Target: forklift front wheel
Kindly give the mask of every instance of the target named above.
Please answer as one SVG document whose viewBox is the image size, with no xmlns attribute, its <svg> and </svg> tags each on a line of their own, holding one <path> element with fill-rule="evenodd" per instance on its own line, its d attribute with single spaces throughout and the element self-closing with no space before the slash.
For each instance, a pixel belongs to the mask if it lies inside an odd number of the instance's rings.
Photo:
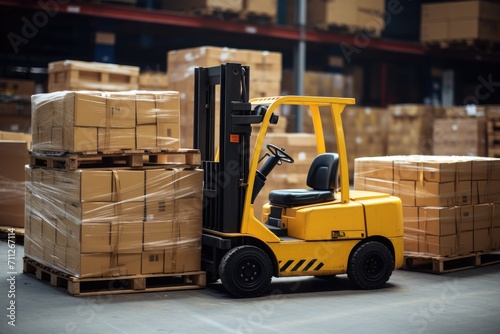
<svg viewBox="0 0 500 334">
<path fill-rule="evenodd" d="M 219 270 L 219 274 L 222 284 L 229 293 L 237 297 L 256 297 L 261 295 L 268 287 L 271 281 L 273 269 L 271 261 L 266 253 L 262 250 L 254 246 L 244 245 L 232 249 L 221 259 Z"/>
<path fill-rule="evenodd" d="M 362 289 L 376 289 L 382 287 L 389 279 L 392 273 L 394 267 L 394 263 L 392 255 L 388 248 L 383 244 L 375 241 L 371 241 L 361 245 L 355 250 L 350 259 L 347 273 L 350 280 L 358 287 Z"/>
</svg>

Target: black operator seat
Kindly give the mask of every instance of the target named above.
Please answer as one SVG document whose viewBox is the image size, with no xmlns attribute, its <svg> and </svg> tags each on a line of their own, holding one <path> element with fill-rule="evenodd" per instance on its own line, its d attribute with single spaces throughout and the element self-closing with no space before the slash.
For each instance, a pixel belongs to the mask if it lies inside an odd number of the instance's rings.
<svg viewBox="0 0 500 334">
<path fill-rule="evenodd" d="M 334 194 L 337 183 L 338 173 L 339 157 L 337 153 L 325 153 L 317 156 L 313 161 L 309 170 L 307 178 L 307 185 L 313 189 L 288 189 L 271 191 L 269 195 L 269 200 L 272 205 L 288 207 L 307 205 L 330 201 L 336 199 Z"/>
</svg>

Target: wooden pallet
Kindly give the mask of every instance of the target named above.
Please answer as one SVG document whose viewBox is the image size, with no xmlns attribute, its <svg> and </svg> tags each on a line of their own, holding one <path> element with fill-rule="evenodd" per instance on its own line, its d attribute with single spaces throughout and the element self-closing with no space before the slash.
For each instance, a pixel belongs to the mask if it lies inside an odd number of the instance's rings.
<svg viewBox="0 0 500 334">
<path fill-rule="evenodd" d="M 43 167 L 73 171 L 80 168 L 91 167 L 117 167 L 121 166 L 132 167 L 140 167 L 152 164 L 171 164 L 180 167 L 196 168 L 200 166 L 201 162 L 201 155 L 199 150 L 191 149 L 165 150 L 158 149 L 156 150 L 127 150 L 116 152 L 108 152 L 100 154 L 90 153 L 68 153 L 56 155 L 52 154 L 37 152 L 30 152 L 30 165 L 34 167 Z"/>
<path fill-rule="evenodd" d="M 28 275 L 38 280 L 51 285 L 73 296 L 89 296 L 119 294 L 125 294 L 147 292 L 170 291 L 198 289 L 206 287 L 206 273 L 203 271 L 169 274 L 152 274 L 110 277 L 90 278 L 80 278 L 69 275 L 43 265 L 32 259 L 25 257 L 23 259 L 23 272 Z"/>
<path fill-rule="evenodd" d="M 449 257 L 435 256 L 416 253 L 406 253 L 404 259 L 403 269 L 408 270 L 424 272 L 428 272 L 436 274 L 443 274 L 488 265 L 500 263 L 500 252 L 485 252 L 483 253 L 475 253 L 467 255 Z"/>
<path fill-rule="evenodd" d="M 3 240 L 10 240 L 8 239 L 15 241 L 16 244 L 22 244 L 24 243 L 24 239 L 25 229 L 23 228 L 7 226 L 0 226 L 0 239 Z"/>
</svg>

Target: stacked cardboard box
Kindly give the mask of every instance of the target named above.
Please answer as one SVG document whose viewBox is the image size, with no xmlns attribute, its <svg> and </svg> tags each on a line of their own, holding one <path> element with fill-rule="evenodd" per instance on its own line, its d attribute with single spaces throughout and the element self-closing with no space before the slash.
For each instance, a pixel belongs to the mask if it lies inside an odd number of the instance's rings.
<svg viewBox="0 0 500 334">
<path fill-rule="evenodd" d="M 426 154 L 433 154 L 433 125 L 436 118 L 444 117 L 444 109 L 440 108 L 422 105 L 403 104 L 401 105 L 393 105 L 389 107 L 391 118 L 389 125 L 387 155 Z"/>
<path fill-rule="evenodd" d="M 168 91 L 160 92 L 140 91 L 120 92 L 65 91 L 34 95 L 32 99 L 33 149 L 39 151 L 64 152 L 100 152 L 117 151 L 125 149 L 179 149 L 179 92 Z"/>
<path fill-rule="evenodd" d="M 275 96 L 280 95 L 280 88 L 282 68 L 281 65 L 281 54 L 273 52 L 223 48 L 213 47 L 201 47 L 197 48 L 169 51 L 167 58 L 167 64 L 170 88 L 180 92 L 181 104 L 181 147 L 192 147 L 193 136 L 194 114 L 194 69 L 197 67 L 206 67 L 217 66 L 224 63 L 233 62 L 250 66 L 250 86 L 249 97 L 253 98 L 265 96 Z M 219 111 L 219 95 L 217 92 L 216 110 Z M 284 123 L 286 119 L 281 119 L 280 124 Z M 218 112 L 216 116 L 218 119 Z"/>
<path fill-rule="evenodd" d="M 309 0 L 307 3 L 307 21 L 309 25 L 320 28 L 327 29 L 331 27 L 347 27 L 352 31 L 360 29 L 368 32 L 373 36 L 380 36 L 385 24 L 384 18 L 385 4 L 385 0 L 325 0 Z M 291 5 L 288 10 L 288 19 L 289 23 L 295 23 L 296 7 Z"/>
<path fill-rule="evenodd" d="M 24 227 L 25 184 L 24 181 L 24 165 L 29 162 L 29 150 L 31 146 L 31 135 L 22 133 L 0 132 L 0 155 L 3 159 L 0 169 L 0 225 L 20 228 Z"/>
<path fill-rule="evenodd" d="M 426 4 L 422 4 L 421 37 L 421 41 L 425 43 L 448 42 L 460 40 L 471 41 L 478 40 L 496 42 L 500 41 L 500 5 L 489 1 L 455 1 L 449 2 Z"/>
<path fill-rule="evenodd" d="M 49 63 L 48 68 L 49 79 L 48 80 L 48 91 L 51 92 L 67 90 L 89 90 L 120 91 L 133 90 L 138 89 L 139 67 L 93 62 L 87 62 L 71 60 L 65 60 Z"/>
<path fill-rule="evenodd" d="M 26 180 L 27 186 L 25 255 L 45 265 L 77 277 L 92 277 L 160 273 L 178 273 L 200 270 L 201 212 L 201 193 L 203 170 L 180 170 L 158 167 L 151 169 L 116 169 L 96 168 L 73 171 L 46 169 L 26 166 Z"/>
<path fill-rule="evenodd" d="M 262 215 L 262 206 L 268 202 L 269 193 L 273 190 L 294 188 L 307 189 L 306 181 L 309 168 L 312 162 L 317 155 L 316 140 L 314 134 L 300 133 L 269 133 L 265 136 L 260 156 L 262 157 L 267 151 L 266 144 L 273 144 L 281 148 L 284 148 L 287 153 L 291 155 L 294 160 L 293 164 L 284 163 L 275 167 L 268 177 L 265 185 L 257 197 L 254 203 L 255 216 L 260 219 Z M 257 137 L 254 133 L 251 138 L 251 149 L 255 146 Z M 265 163 L 265 158 L 261 163 Z"/>
<path fill-rule="evenodd" d="M 500 159 L 474 157 L 422 156 L 390 156 L 386 157 L 366 158 L 356 159 L 354 189 L 383 192 L 400 197 L 404 206 L 405 242 L 405 251 L 444 256 L 454 256 L 500 249 L 500 221 L 497 216 L 500 211 Z"/>
</svg>

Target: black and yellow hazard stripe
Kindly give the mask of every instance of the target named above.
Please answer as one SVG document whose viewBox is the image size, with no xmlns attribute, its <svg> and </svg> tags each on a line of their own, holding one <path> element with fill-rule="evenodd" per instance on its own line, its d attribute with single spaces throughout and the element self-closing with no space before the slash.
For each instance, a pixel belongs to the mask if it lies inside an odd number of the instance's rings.
<svg viewBox="0 0 500 334">
<path fill-rule="evenodd" d="M 304 272 L 309 271 L 318 271 L 324 266 L 324 262 L 318 262 L 318 259 L 313 259 L 309 260 L 303 259 L 298 260 L 279 261 L 280 272 L 291 272 L 300 271 Z"/>
</svg>

